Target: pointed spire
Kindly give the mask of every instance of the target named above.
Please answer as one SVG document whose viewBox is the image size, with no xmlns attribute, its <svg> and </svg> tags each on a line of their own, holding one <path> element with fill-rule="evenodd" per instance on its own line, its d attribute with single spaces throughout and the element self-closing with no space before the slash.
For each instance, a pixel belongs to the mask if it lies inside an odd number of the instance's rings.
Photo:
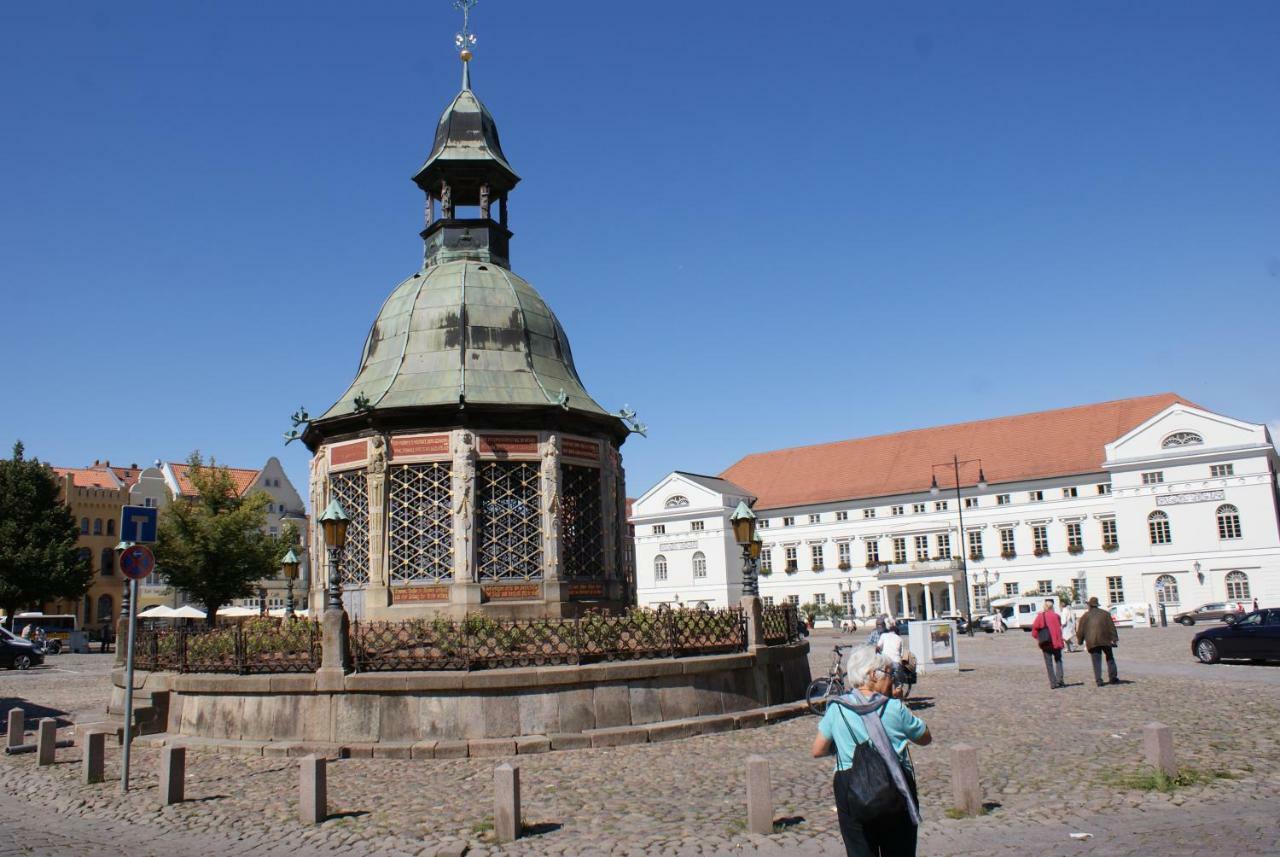
<svg viewBox="0 0 1280 857">
<path fill-rule="evenodd" d="M 463 60 L 462 81 L 461 89 L 464 91 L 471 91 L 470 69 L 469 60 Z"/>
</svg>

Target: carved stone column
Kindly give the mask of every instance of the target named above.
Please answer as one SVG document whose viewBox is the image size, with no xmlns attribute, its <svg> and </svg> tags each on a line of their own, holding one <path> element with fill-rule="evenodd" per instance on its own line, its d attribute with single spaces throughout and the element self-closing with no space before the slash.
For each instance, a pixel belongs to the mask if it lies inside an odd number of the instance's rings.
<svg viewBox="0 0 1280 857">
<path fill-rule="evenodd" d="M 321 558 L 318 568 L 312 567 L 307 597 L 307 605 L 312 616 L 317 616 L 324 606 L 324 592 L 327 585 L 328 572 L 324 559 L 327 555 L 325 548 L 322 529 L 316 521 L 327 505 L 328 461 L 327 449 L 322 446 L 313 457 L 311 463 L 309 491 L 310 491 L 312 514 L 307 538 L 310 546 L 310 556 Z"/>
<path fill-rule="evenodd" d="M 549 433 L 542 442 L 540 451 L 542 456 L 540 476 L 542 504 L 542 538 L 544 581 L 544 599 L 549 602 L 566 602 L 568 594 L 561 577 L 561 522 L 560 515 L 561 493 L 561 446 L 559 436 Z"/>
<path fill-rule="evenodd" d="M 452 471 L 451 480 L 453 503 L 453 581 L 450 600 L 453 614 L 460 616 L 483 601 L 477 572 L 475 534 L 476 504 L 476 438 L 470 430 L 462 429 L 451 432 Z"/>
<path fill-rule="evenodd" d="M 372 438 L 370 445 L 369 462 L 366 472 L 368 505 L 369 567 L 369 581 L 366 593 L 366 607 L 382 607 L 390 604 L 387 575 L 386 546 L 386 490 L 387 448 L 385 438 L 379 435 Z"/>
</svg>

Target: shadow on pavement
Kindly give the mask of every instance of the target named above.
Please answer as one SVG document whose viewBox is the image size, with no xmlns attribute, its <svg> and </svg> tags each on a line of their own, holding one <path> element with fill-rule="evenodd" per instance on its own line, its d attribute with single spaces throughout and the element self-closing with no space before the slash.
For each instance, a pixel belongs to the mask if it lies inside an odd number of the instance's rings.
<svg viewBox="0 0 1280 857">
<path fill-rule="evenodd" d="M 908 709 L 913 711 L 924 710 L 934 707 L 935 704 L 932 697 L 916 697 L 907 699 L 905 704 Z"/>
<path fill-rule="evenodd" d="M 539 822 L 537 823 L 528 823 L 522 824 L 521 831 L 521 836 L 525 837 L 551 833 L 562 829 L 563 825 L 559 823 L 551 822 Z"/>
<path fill-rule="evenodd" d="M 7 712 L 14 707 L 22 708 L 24 712 L 24 720 L 27 726 L 33 726 L 42 718 L 50 717 L 55 719 L 59 728 L 72 725 L 72 721 L 65 716 L 69 713 L 63 710 L 46 707 L 20 698 L 10 697 L 1 697 L 0 702 L 0 717 L 4 718 L 0 723 L 0 734 L 7 734 Z"/>
</svg>

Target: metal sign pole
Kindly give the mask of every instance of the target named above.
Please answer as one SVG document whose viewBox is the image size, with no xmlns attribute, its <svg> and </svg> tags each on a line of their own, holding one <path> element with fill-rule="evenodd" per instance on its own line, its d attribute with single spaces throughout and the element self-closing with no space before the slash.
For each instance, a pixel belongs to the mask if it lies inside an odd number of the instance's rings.
<svg viewBox="0 0 1280 857">
<path fill-rule="evenodd" d="M 125 687 L 123 747 L 120 791 L 123 794 L 128 792 L 129 784 L 131 742 L 132 738 L 134 671 L 134 651 L 138 596 L 138 579 L 131 579 L 129 584 L 130 588 L 130 604 L 128 622 Z"/>
</svg>

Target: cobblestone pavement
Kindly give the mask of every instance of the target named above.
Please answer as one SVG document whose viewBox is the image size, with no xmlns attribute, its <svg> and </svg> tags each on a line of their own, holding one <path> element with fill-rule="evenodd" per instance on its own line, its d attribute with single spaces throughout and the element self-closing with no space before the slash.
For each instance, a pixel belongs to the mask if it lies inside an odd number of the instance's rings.
<svg viewBox="0 0 1280 857">
<path fill-rule="evenodd" d="M 38 770 L 31 756 L 0 758 L 0 855 L 26 838 L 41 841 L 41 854 L 81 854 L 165 836 L 167 854 L 184 844 L 236 854 L 268 854 L 287 842 L 289 853 L 468 854 L 827 854 L 840 852 L 830 789 L 829 761 L 807 758 L 817 722 L 810 716 L 761 728 L 656 744 L 519 757 L 528 837 L 508 846 L 491 844 L 492 769 L 499 759 L 413 761 L 353 759 L 330 763 L 330 821 L 311 829 L 296 823 L 297 761 L 188 752 L 187 803 L 160 809 L 156 792 L 157 751 L 137 750 L 133 792 L 122 798 L 113 786 L 80 786 L 77 748 L 59 752 L 60 765 Z M 1034 645 L 1024 633 L 960 641 L 966 672 L 923 675 L 912 703 L 936 735 L 935 745 L 914 750 L 925 818 L 921 855 L 1015 854 L 1193 854 L 1206 852 L 1227 832 L 1234 853 L 1280 854 L 1273 801 L 1280 797 L 1280 686 L 1266 678 L 1280 671 L 1262 667 L 1202 667 L 1189 660 L 1189 629 L 1122 630 L 1121 686 L 1095 688 L 1084 656 L 1068 656 L 1068 689 L 1050 691 Z M 1173 727 L 1180 763 L 1205 775 L 1205 781 L 1166 793 L 1125 789 L 1115 778 L 1140 770 L 1143 725 L 1155 718 Z M 947 747 L 960 741 L 977 746 L 990 814 L 973 820 L 946 817 L 950 778 Z M 753 752 L 770 759 L 780 831 L 767 838 L 745 834 L 743 760 Z M 835 636 L 815 631 L 813 663 L 824 672 Z M 84 698 L 106 700 L 105 678 L 81 677 Z M 1217 675 L 1237 669 L 1260 671 L 1265 678 L 1233 680 L 1225 693 Z M 1162 664 L 1190 666 L 1186 676 L 1157 674 Z M 44 685 L 31 681 L 26 698 L 40 704 Z M 108 778 L 118 777 L 118 750 L 108 753 Z M 53 677 L 41 677 L 53 695 L 67 692 Z M 58 696 L 67 711 L 93 708 Z M 10 676 L 1 674 L 5 696 L 14 696 Z M 93 845 L 78 851 L 61 836 Z M 1070 833 L 1092 834 L 1086 843 L 1070 839 Z"/>
</svg>

